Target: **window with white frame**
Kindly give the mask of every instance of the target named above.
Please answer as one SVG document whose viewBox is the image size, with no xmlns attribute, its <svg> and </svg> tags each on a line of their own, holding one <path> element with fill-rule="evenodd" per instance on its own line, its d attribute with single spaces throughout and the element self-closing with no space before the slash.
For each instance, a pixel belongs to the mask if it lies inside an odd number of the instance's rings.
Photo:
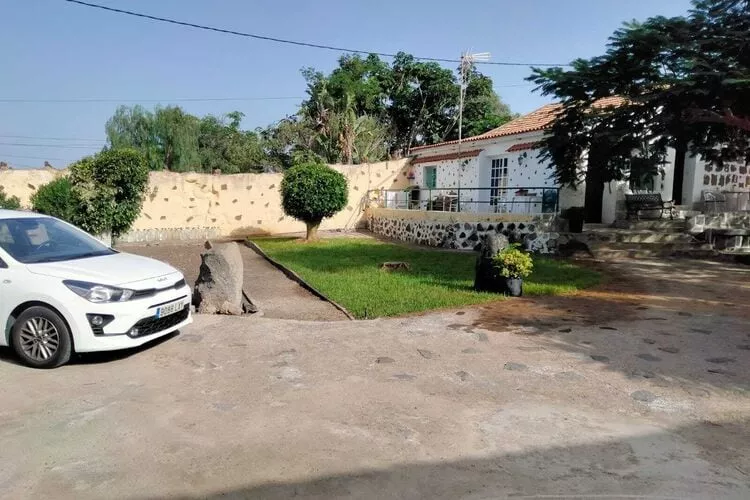
<svg viewBox="0 0 750 500">
<path fill-rule="evenodd" d="M 490 205 L 498 205 L 506 199 L 506 189 L 508 185 L 508 157 L 503 158 L 494 158 L 491 160 L 490 183 Z"/>
</svg>

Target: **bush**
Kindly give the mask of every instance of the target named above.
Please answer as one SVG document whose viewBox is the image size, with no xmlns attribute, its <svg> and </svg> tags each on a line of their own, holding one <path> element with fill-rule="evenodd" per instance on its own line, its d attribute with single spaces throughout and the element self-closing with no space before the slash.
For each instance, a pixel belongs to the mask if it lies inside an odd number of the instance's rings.
<svg viewBox="0 0 750 500">
<path fill-rule="evenodd" d="M 4 209 L 17 210 L 21 208 L 20 199 L 16 196 L 12 196 L 8 197 L 4 191 L 4 187 L 0 186 L 0 209 Z"/>
<path fill-rule="evenodd" d="M 61 219 L 70 222 L 72 222 L 76 213 L 77 203 L 75 198 L 70 180 L 66 177 L 59 177 L 51 182 L 42 186 L 32 195 L 31 200 L 32 207 L 34 211 Z"/>
<path fill-rule="evenodd" d="M 304 222 L 307 227 L 306 240 L 312 240 L 317 238 L 317 229 L 324 218 L 333 216 L 347 205 L 348 191 L 346 178 L 340 173 L 321 163 L 305 163 L 294 166 L 285 172 L 281 185 L 282 206 L 286 214 Z"/>
<path fill-rule="evenodd" d="M 129 229 L 140 213 L 148 180 L 148 166 L 143 156 L 137 151 L 130 149 L 114 149 L 103 151 L 91 157 L 84 158 L 71 166 L 70 180 L 77 205 L 73 222 L 85 230 L 93 234 L 110 232 L 115 238 Z"/>
<path fill-rule="evenodd" d="M 533 268 L 533 262 L 530 255 L 520 250 L 517 245 L 512 245 L 499 252 L 494 258 L 495 266 L 502 277 L 518 279 L 522 279 L 530 275 Z"/>
</svg>

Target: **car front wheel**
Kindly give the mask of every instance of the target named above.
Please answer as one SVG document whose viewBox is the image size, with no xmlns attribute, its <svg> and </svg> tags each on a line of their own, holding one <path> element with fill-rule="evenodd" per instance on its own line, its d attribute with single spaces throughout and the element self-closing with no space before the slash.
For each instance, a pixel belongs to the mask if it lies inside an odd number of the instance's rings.
<svg viewBox="0 0 750 500">
<path fill-rule="evenodd" d="M 14 350 L 24 363 L 34 368 L 53 368 L 63 365 L 70 359 L 72 351 L 72 344 L 69 330 L 65 322 L 55 311 L 43 306 L 34 306 L 23 311 L 16 320 L 11 331 L 11 339 Z"/>
</svg>

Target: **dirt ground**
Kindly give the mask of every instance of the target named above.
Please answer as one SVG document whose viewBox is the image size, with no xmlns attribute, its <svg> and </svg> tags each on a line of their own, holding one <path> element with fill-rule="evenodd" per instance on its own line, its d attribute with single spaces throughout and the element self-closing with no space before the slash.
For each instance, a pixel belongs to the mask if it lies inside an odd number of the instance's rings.
<svg viewBox="0 0 750 500">
<path fill-rule="evenodd" d="M 335 321 L 347 319 L 346 315 L 329 303 L 315 296 L 291 280 L 251 249 L 240 243 L 240 251 L 243 259 L 244 277 L 244 289 L 264 317 L 282 319 L 295 319 L 315 321 Z M 118 246 L 119 250 L 149 257 L 168 262 L 184 274 L 188 283 L 192 286 L 198 277 L 201 262 L 200 255 L 204 250 L 204 242 L 185 242 L 141 244 L 123 244 Z"/>
<path fill-rule="evenodd" d="M 248 317 L 196 317 L 195 323 L 178 335 L 136 351 L 87 357 L 54 371 L 35 371 L 16 365 L 7 351 L 0 351 L 0 465 L 0 489 L 7 498 L 346 498 L 676 498 L 750 498 L 750 330 L 748 319 L 750 268 L 691 261 L 627 260 L 599 265 L 609 278 L 603 286 L 571 297 L 525 299 L 388 320 L 317 322 Z"/>
</svg>

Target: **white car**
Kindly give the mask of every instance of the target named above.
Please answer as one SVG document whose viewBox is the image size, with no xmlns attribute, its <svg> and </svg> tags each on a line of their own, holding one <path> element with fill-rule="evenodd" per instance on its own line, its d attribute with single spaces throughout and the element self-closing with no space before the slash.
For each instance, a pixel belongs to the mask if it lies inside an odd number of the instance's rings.
<svg viewBox="0 0 750 500">
<path fill-rule="evenodd" d="M 11 346 L 24 363 L 33 367 L 52 368 L 66 363 L 73 353 L 114 350 L 138 346 L 182 328 L 192 322 L 190 309 L 191 291 L 182 274 L 171 266 L 156 260 L 115 251 L 76 227 L 55 218 L 29 212 L 0 210 L 0 324 L 4 327 L 0 336 L 0 346 Z"/>
</svg>

